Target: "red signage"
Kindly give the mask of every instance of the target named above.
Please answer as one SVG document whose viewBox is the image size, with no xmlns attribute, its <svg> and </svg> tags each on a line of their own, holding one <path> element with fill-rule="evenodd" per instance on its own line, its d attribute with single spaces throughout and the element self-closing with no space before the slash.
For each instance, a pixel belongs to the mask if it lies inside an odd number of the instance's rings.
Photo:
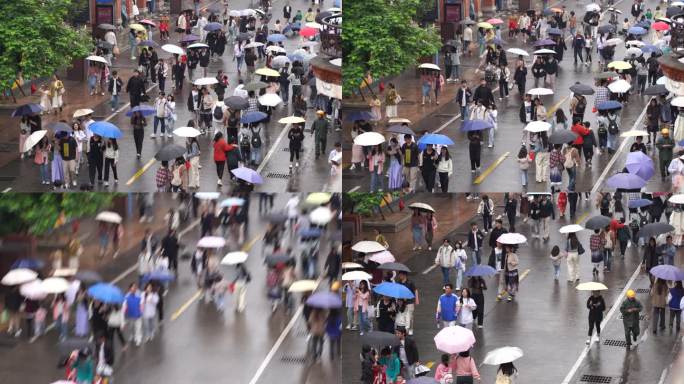
<svg viewBox="0 0 684 384">
<path fill-rule="evenodd" d="M 445 4 L 445 22 L 458 22 L 462 20 L 461 11 L 461 4 Z"/>
<path fill-rule="evenodd" d="M 96 24 L 97 25 L 104 23 L 113 24 L 113 5 L 97 5 L 95 10 L 96 14 L 95 16 Z"/>
</svg>

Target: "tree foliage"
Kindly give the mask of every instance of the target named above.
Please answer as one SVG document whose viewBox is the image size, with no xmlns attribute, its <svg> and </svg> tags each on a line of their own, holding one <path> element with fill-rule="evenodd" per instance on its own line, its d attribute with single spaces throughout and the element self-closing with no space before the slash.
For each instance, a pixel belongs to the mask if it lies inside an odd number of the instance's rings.
<svg viewBox="0 0 684 384">
<path fill-rule="evenodd" d="M 421 28 L 416 21 L 423 9 L 423 0 L 365 0 L 345 3 L 345 18 L 342 35 L 342 41 L 344 54 L 343 77 L 344 81 L 343 90 L 347 95 L 357 89 L 369 71 L 374 78 L 396 75 L 417 62 L 418 58 L 435 54 L 441 46 L 440 37 L 434 27 Z"/>
<path fill-rule="evenodd" d="M 76 218 L 93 215 L 109 206 L 116 194 L 106 193 L 78 193 L 56 194 L 51 193 L 37 194 L 7 193 L 0 197 L 0 235 L 14 232 L 29 233 L 36 235 L 42 235 L 53 229 L 58 220 Z"/>
<path fill-rule="evenodd" d="M 21 71 L 25 79 L 48 76 L 59 69 L 70 65 L 74 58 L 86 56 L 92 47 L 91 41 L 85 28 L 78 28 L 68 25 L 66 21 L 73 6 L 72 0 L 22 0 L 20 1 L 0 1 L 0 89 L 7 89 L 11 87 L 17 75 Z"/>
<path fill-rule="evenodd" d="M 343 194 L 343 207 L 350 212 L 359 214 L 365 216 L 371 216 L 375 212 L 379 211 L 384 197 L 389 201 L 399 196 L 399 192 L 386 193 L 388 192 L 375 192 L 371 193 L 352 192 Z"/>
</svg>

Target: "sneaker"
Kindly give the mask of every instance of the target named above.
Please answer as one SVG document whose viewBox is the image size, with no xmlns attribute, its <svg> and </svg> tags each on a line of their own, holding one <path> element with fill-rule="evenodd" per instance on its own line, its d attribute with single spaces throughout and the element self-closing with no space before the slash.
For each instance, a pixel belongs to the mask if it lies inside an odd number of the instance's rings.
<svg viewBox="0 0 684 384">
<path fill-rule="evenodd" d="M 173 138 L 173 135 L 170 133 L 168 133 L 167 136 L 167 138 Z"/>
<path fill-rule="evenodd" d="M 139 160 L 141 158 L 141 154 L 138 154 L 136 155 Z"/>
<path fill-rule="evenodd" d="M 217 184 L 220 186 L 222 186 L 222 182 L 221 179 L 218 179 Z"/>
<path fill-rule="evenodd" d="M 587 345 L 589 345 L 591 343 L 591 339 L 589 338 L 588 338 L 585 343 Z"/>
<path fill-rule="evenodd" d="M 77 185 L 77 181 L 74 180 L 72 183 L 72 184 L 75 188 Z"/>
<path fill-rule="evenodd" d="M 489 143 L 488 148 L 493 148 L 493 146 L 494 145 L 490 144 Z"/>
<path fill-rule="evenodd" d="M 351 330 L 352 327 L 349 325 L 348 324 L 345 328 L 345 329 L 350 330 Z"/>
<path fill-rule="evenodd" d="M 156 138 L 156 134 L 152 133 L 151 135 L 150 133 L 150 138 Z"/>
<path fill-rule="evenodd" d="M 118 179 L 114 179 L 114 184 L 118 184 Z"/>
<path fill-rule="evenodd" d="M 408 335 L 411 336 L 413 335 L 413 330 L 411 329 L 408 330 Z"/>
<path fill-rule="evenodd" d="M 107 187 L 109 186 L 109 184 L 106 180 L 106 182 L 104 182 L 104 186 Z"/>
<path fill-rule="evenodd" d="M 295 164 L 295 167 L 299 168 L 297 167 L 299 167 L 299 163 L 297 161 Z"/>
</svg>

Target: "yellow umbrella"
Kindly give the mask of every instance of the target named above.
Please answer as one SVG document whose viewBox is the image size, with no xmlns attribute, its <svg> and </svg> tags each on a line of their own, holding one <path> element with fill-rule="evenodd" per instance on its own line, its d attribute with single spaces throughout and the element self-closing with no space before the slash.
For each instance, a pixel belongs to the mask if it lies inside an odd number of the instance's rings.
<svg viewBox="0 0 684 384">
<path fill-rule="evenodd" d="M 411 121 L 408 119 L 404 118 L 392 117 L 394 118 L 390 118 L 389 121 L 390 124 L 395 123 L 404 123 L 411 124 Z"/>
<path fill-rule="evenodd" d="M 313 205 L 318 205 L 325 204 L 329 202 L 331 198 L 331 194 L 330 193 L 318 192 L 313 192 L 315 193 L 310 193 L 305 200 L 306 203 Z"/>
<path fill-rule="evenodd" d="M 486 29 L 490 29 L 494 28 L 493 25 L 487 22 L 479 22 L 477 25 L 478 27 Z"/>
<path fill-rule="evenodd" d="M 279 77 L 280 73 L 279 72 L 269 68 L 263 67 L 265 68 L 260 68 L 255 71 L 255 74 L 260 75 L 271 77 Z"/>
<path fill-rule="evenodd" d="M 130 30 L 131 29 L 139 31 L 146 31 L 146 29 L 143 25 L 135 23 L 131 24 L 129 26 Z"/>
<path fill-rule="evenodd" d="M 629 63 L 624 61 L 614 61 L 608 64 L 608 68 L 616 69 L 618 70 L 622 70 L 631 69 L 632 67 L 633 66 Z"/>
<path fill-rule="evenodd" d="M 290 292 L 310 292 L 315 290 L 318 284 L 313 280 L 298 280 L 291 284 L 291 285 L 288 290 Z"/>
<path fill-rule="evenodd" d="M 307 121 L 303 118 L 298 116 L 290 116 L 282 118 L 277 121 L 282 124 L 293 124 L 304 123 Z"/>
</svg>

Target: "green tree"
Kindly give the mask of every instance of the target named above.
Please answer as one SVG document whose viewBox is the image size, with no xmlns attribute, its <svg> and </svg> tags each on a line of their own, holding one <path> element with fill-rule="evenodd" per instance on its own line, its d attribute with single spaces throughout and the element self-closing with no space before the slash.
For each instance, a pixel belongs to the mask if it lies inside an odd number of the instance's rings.
<svg viewBox="0 0 684 384">
<path fill-rule="evenodd" d="M 0 235 L 14 232 L 29 233 L 36 235 L 42 235 L 52 230 L 57 222 L 63 218 L 65 220 L 93 215 L 100 211 L 109 207 L 116 194 L 106 193 L 81 193 L 55 194 L 49 193 L 37 194 L 8 193 L 0 197 L 0 221 Z"/>
<path fill-rule="evenodd" d="M 72 0 L 24 0 L 20 1 L 0 1 L 0 89 L 10 89 L 19 72 L 26 79 L 49 76 L 57 70 L 70 65 L 74 58 L 85 57 L 92 47 L 91 40 L 85 28 L 76 28 L 66 23 L 72 4 Z"/>
<path fill-rule="evenodd" d="M 422 29 L 416 22 L 424 7 L 422 0 L 355 0 L 345 4 L 345 15 L 342 38 L 344 56 L 343 75 L 343 91 L 347 96 L 361 85 L 366 73 L 370 72 L 374 78 L 396 75 L 415 64 L 420 57 L 434 55 L 441 48 L 440 36 L 432 25 Z"/>
<path fill-rule="evenodd" d="M 376 192 L 370 193 L 362 192 L 352 192 L 343 194 L 343 206 L 345 211 L 359 214 L 365 216 L 370 216 L 375 212 L 379 212 L 384 198 L 388 201 L 399 196 L 399 192 Z"/>
</svg>

